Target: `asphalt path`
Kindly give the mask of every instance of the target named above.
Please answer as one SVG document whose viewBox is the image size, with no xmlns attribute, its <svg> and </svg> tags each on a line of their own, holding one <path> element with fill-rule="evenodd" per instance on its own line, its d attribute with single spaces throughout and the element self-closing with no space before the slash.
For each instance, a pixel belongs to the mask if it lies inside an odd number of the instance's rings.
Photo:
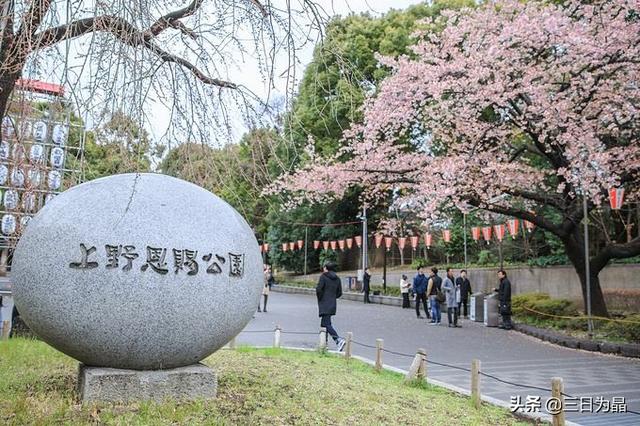
<svg viewBox="0 0 640 426">
<path fill-rule="evenodd" d="M 407 370 L 417 349 L 426 348 L 428 363 L 428 377 L 466 389 L 470 388 L 470 373 L 463 369 L 470 369 L 472 358 L 481 360 L 481 371 L 503 381 L 550 390 L 552 377 L 562 377 L 564 384 L 564 392 L 576 399 L 566 398 L 567 419 L 583 425 L 640 425 L 640 416 L 629 413 L 604 413 L 608 404 L 624 401 L 628 410 L 640 412 L 640 364 L 639 360 L 560 347 L 517 332 L 486 327 L 481 323 L 462 320 L 462 328 L 448 328 L 445 313 L 442 325 L 432 327 L 426 319 L 417 319 L 414 310 L 385 305 L 369 304 L 340 300 L 333 325 L 341 336 L 353 331 L 353 353 L 371 359 L 375 359 L 375 343 L 377 338 L 384 338 L 384 348 L 397 354 L 386 352 L 382 355 L 384 364 Z M 269 345 L 273 344 L 273 331 L 278 324 L 282 330 L 282 345 L 313 348 L 318 344 L 319 320 L 315 296 L 271 292 L 268 303 L 268 313 L 256 313 L 254 318 L 237 338 L 238 344 Z M 529 396 L 532 402 L 540 398 L 543 413 L 549 392 L 507 384 L 488 377 L 481 377 L 481 393 L 510 403 L 520 397 L 523 405 Z M 441 366 L 434 363 L 446 364 L 452 367 Z M 600 413 L 587 412 L 599 409 Z"/>
</svg>

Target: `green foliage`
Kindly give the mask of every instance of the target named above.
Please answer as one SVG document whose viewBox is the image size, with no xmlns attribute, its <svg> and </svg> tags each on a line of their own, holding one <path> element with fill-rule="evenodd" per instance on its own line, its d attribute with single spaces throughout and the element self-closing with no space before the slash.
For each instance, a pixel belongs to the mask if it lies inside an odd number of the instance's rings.
<svg viewBox="0 0 640 426">
<path fill-rule="evenodd" d="M 624 321 L 632 321 L 635 323 L 609 321 L 604 327 L 604 330 L 611 335 L 617 336 L 628 341 L 637 343 L 640 342 L 640 314 L 634 314 L 625 317 Z"/>
<path fill-rule="evenodd" d="M 85 141 L 84 160 L 84 169 L 86 181 L 115 174 L 133 172 L 150 172 L 151 157 L 158 155 L 152 151 L 148 133 L 142 128 L 130 117 L 117 110 L 110 120 L 93 132 L 87 132 Z"/>
<path fill-rule="evenodd" d="M 487 250 L 481 250 L 478 255 L 478 264 L 485 266 L 491 264 L 495 264 L 495 260 L 491 252 Z"/>
<path fill-rule="evenodd" d="M 512 298 L 512 308 L 513 314 L 519 317 L 524 316 L 541 319 L 553 318 L 543 314 L 562 316 L 575 316 L 579 314 L 572 301 L 565 299 L 551 299 L 549 295 L 544 293 L 524 293 L 526 294 L 517 295 Z M 530 311 L 525 308 L 540 312 L 540 314 Z"/>
<path fill-rule="evenodd" d="M 557 265 L 565 265 L 569 263 L 569 260 L 565 253 L 559 253 L 561 254 L 556 254 L 541 256 L 529 259 L 527 263 L 529 266 L 544 267 L 552 266 Z"/>
<path fill-rule="evenodd" d="M 419 267 L 428 267 L 430 264 L 426 259 L 422 258 L 415 258 L 411 264 L 411 268 L 412 270 L 416 270 Z"/>
</svg>

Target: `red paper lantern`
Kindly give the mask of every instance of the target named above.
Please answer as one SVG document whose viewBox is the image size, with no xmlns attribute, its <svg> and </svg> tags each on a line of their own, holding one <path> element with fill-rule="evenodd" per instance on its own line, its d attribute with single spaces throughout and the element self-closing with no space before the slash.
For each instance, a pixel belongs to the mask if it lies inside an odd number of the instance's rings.
<svg viewBox="0 0 640 426">
<path fill-rule="evenodd" d="M 393 239 L 392 237 L 384 237 L 385 245 L 385 246 L 388 252 L 391 248 Z"/>
<path fill-rule="evenodd" d="M 378 248 L 379 248 L 381 244 L 384 237 L 382 234 L 375 234 L 375 247 Z"/>
<path fill-rule="evenodd" d="M 416 250 L 418 246 L 419 242 L 419 237 L 417 236 L 411 236 L 410 239 L 410 243 L 413 250 Z"/>
<path fill-rule="evenodd" d="M 331 249 L 335 251 L 337 246 L 337 241 L 333 240 L 334 241 L 330 241 Z"/>
<path fill-rule="evenodd" d="M 533 229 L 535 229 L 535 224 L 532 222 L 525 220 L 524 223 L 525 227 L 529 233 L 532 232 Z"/>
<path fill-rule="evenodd" d="M 451 232 L 449 229 L 445 229 L 444 231 L 443 229 L 443 240 L 447 243 L 449 243 L 451 240 Z"/>
<path fill-rule="evenodd" d="M 432 234 L 428 233 L 427 232 L 424 236 L 425 247 L 429 248 L 431 247 L 433 238 Z"/>
<path fill-rule="evenodd" d="M 285 252 L 288 250 L 288 243 L 282 243 L 282 251 Z"/>
<path fill-rule="evenodd" d="M 472 234 L 473 240 L 477 241 L 480 239 L 481 231 L 480 227 L 472 227 Z"/>
<path fill-rule="evenodd" d="M 609 198 L 611 209 L 616 210 L 620 210 L 622 206 L 624 198 L 624 188 L 611 188 L 609 191 Z"/>
<path fill-rule="evenodd" d="M 320 245 L 320 241 L 316 240 L 315 239 L 313 244 L 314 250 L 317 250 L 318 249 Z"/>
<path fill-rule="evenodd" d="M 496 237 L 500 242 L 504 240 L 503 239 L 505 234 L 505 228 L 504 224 L 497 224 L 499 225 L 494 225 L 494 229 Z"/>
<path fill-rule="evenodd" d="M 338 245 L 341 251 L 344 251 L 345 247 L 345 241 L 343 240 L 339 240 L 338 243 Z"/>
<path fill-rule="evenodd" d="M 407 237 L 399 237 L 398 240 L 398 244 L 400 249 L 403 250 L 406 245 Z"/>
<path fill-rule="evenodd" d="M 304 240 L 298 240 L 297 243 L 298 243 L 298 247 L 299 249 L 303 249 L 304 247 Z"/>
<path fill-rule="evenodd" d="M 519 220 L 517 219 L 509 219 L 507 223 L 510 235 L 512 236 L 512 239 L 516 239 L 515 238 L 518 233 L 519 229 Z"/>
<path fill-rule="evenodd" d="M 346 241 L 346 245 L 348 249 L 351 249 L 353 245 L 353 238 L 347 238 Z"/>
<path fill-rule="evenodd" d="M 322 242 L 324 250 L 328 250 L 329 246 L 329 241 L 324 241 Z"/>
<path fill-rule="evenodd" d="M 296 243 L 294 242 L 290 242 L 289 245 L 289 250 L 293 251 L 294 250 L 296 249 Z"/>
<path fill-rule="evenodd" d="M 358 248 L 360 248 L 362 244 L 362 237 L 360 236 L 355 236 L 354 239 L 356 244 Z"/>
<path fill-rule="evenodd" d="M 491 226 L 484 226 L 486 227 L 482 227 L 482 232 L 484 240 L 489 244 L 492 234 L 492 230 Z"/>
</svg>

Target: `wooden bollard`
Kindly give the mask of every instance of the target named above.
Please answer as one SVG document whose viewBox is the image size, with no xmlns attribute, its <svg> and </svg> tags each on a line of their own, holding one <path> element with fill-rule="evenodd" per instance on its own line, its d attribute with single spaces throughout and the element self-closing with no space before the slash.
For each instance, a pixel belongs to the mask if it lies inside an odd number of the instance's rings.
<svg viewBox="0 0 640 426">
<path fill-rule="evenodd" d="M 326 350 L 327 346 L 327 334 L 325 326 L 320 328 L 319 339 L 319 349 L 322 350 Z"/>
<path fill-rule="evenodd" d="M 478 410 L 481 405 L 480 382 L 480 360 L 474 358 L 471 365 L 471 397 L 474 405 Z"/>
<path fill-rule="evenodd" d="M 276 348 L 280 348 L 281 344 L 281 329 L 279 325 L 277 325 L 274 332 L 274 340 L 273 347 Z"/>
<path fill-rule="evenodd" d="M 407 382 L 417 379 L 424 380 L 426 377 L 426 350 L 422 348 L 419 348 L 415 356 L 408 372 L 405 378 L 406 383 Z"/>
<path fill-rule="evenodd" d="M 351 359 L 352 351 L 352 345 L 353 333 L 351 332 L 347 332 L 346 336 L 345 349 L 344 355 L 346 360 L 348 361 Z"/>
<path fill-rule="evenodd" d="M 380 371 L 382 370 L 383 362 L 383 358 L 382 354 L 383 350 L 383 339 L 376 339 L 376 352 L 375 365 L 375 369 L 376 371 Z"/>
<path fill-rule="evenodd" d="M 552 416 L 552 422 L 553 426 L 565 426 L 564 399 L 563 394 L 564 390 L 562 378 L 554 377 L 551 381 L 551 388 L 552 398 L 558 399 L 557 408 L 551 412 Z"/>
<path fill-rule="evenodd" d="M 4 320 L 2 323 L 2 327 L 1 332 L 2 340 L 8 340 L 10 331 L 10 324 L 9 320 Z"/>
</svg>

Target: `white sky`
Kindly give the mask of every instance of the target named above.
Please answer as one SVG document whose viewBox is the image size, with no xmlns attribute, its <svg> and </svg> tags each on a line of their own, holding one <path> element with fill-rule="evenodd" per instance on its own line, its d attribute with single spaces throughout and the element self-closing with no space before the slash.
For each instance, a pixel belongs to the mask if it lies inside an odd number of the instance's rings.
<svg viewBox="0 0 640 426">
<path fill-rule="evenodd" d="M 391 9 L 404 9 L 410 6 L 425 2 L 418 0 L 316 0 L 329 14 L 345 16 L 351 13 L 356 13 L 368 12 L 374 16 L 386 13 Z M 235 83 L 244 85 L 264 99 L 266 99 L 268 92 L 268 82 L 263 81 L 257 71 L 258 65 L 253 59 L 244 56 L 244 61 L 236 60 L 239 69 L 230 79 Z M 161 108 L 154 108 L 154 115 L 150 118 L 149 129 L 154 140 L 158 141 L 166 131 L 166 124 L 169 120 L 169 112 Z M 303 49 L 298 52 L 298 59 L 300 63 L 295 72 L 296 79 L 300 80 L 307 64 L 311 61 L 314 47 L 313 43 L 308 43 Z M 271 91 L 271 97 L 286 94 L 286 78 L 280 78 L 275 81 L 275 91 Z M 237 142 L 247 129 L 244 123 L 239 119 L 234 125 L 232 140 Z M 281 66 L 276 62 L 274 75 L 278 76 L 286 70 L 286 55 L 283 51 L 283 56 Z"/>
</svg>

